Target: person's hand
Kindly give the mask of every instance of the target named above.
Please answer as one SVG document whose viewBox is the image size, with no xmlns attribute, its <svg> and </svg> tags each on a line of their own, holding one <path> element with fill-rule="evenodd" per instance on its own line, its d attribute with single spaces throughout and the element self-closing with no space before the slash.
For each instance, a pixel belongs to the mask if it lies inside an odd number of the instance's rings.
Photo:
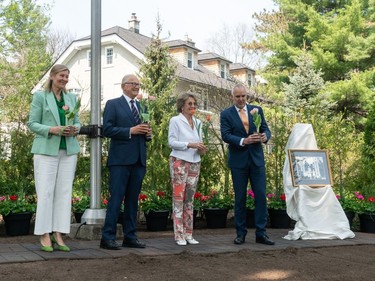
<svg viewBox="0 0 375 281">
<path fill-rule="evenodd" d="M 203 151 L 207 149 L 205 145 L 204 146 L 203 142 L 198 142 L 196 143 L 188 143 L 188 148 L 191 148 Z"/>
<path fill-rule="evenodd" d="M 134 135 L 145 134 L 145 135 L 153 133 L 151 132 L 151 128 L 148 123 L 143 123 L 130 128 L 131 134 Z"/>
<path fill-rule="evenodd" d="M 265 133 L 262 133 L 261 136 L 261 142 L 264 143 L 267 141 L 267 137 Z"/>
<path fill-rule="evenodd" d="M 148 123 L 149 129 L 148 133 L 146 133 L 146 138 L 147 140 L 151 140 L 152 138 L 152 129 L 150 125 Z"/>
<path fill-rule="evenodd" d="M 264 137 L 266 142 L 267 138 L 265 134 L 266 133 L 261 134 L 257 133 L 255 133 L 250 135 L 242 141 L 244 145 L 257 143 L 262 142 L 262 140 Z"/>
<path fill-rule="evenodd" d="M 74 126 L 67 126 L 63 127 L 63 128 L 61 132 L 61 135 L 64 136 L 68 137 L 75 136 L 77 135 L 79 130 L 78 127 Z"/>
<path fill-rule="evenodd" d="M 202 146 L 204 147 L 198 148 L 198 153 L 199 155 L 203 155 L 207 153 L 208 149 L 208 147 L 204 145 Z"/>
<path fill-rule="evenodd" d="M 65 126 L 53 126 L 55 127 L 50 127 L 49 134 L 54 135 L 61 136 L 65 136 L 65 135 L 67 131 L 67 127 Z M 69 130 L 70 132 L 70 129 Z"/>
</svg>

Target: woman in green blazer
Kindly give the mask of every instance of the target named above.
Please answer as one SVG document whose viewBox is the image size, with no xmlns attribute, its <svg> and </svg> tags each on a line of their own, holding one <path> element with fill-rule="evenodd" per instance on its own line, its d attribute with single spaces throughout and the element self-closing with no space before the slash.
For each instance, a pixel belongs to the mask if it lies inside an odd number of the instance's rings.
<svg viewBox="0 0 375 281">
<path fill-rule="evenodd" d="M 76 136 L 78 133 L 81 125 L 76 112 L 73 118 L 68 120 L 66 116 L 66 112 L 72 112 L 76 105 L 77 99 L 75 95 L 67 93 L 65 87 L 68 82 L 70 71 L 65 65 L 56 65 L 51 69 L 49 79 L 46 84 L 44 91 L 36 92 L 33 97 L 29 115 L 28 127 L 35 135 L 31 151 L 34 155 L 34 173 L 36 190 L 38 201 L 37 206 L 34 235 L 40 235 L 41 250 L 49 252 L 53 251 L 53 243 L 57 244 L 57 249 L 63 251 L 70 251 L 69 247 L 66 246 L 62 238 L 62 233 L 70 233 L 71 204 L 72 188 L 76 168 L 77 156 L 80 150 L 79 144 Z"/>
</svg>

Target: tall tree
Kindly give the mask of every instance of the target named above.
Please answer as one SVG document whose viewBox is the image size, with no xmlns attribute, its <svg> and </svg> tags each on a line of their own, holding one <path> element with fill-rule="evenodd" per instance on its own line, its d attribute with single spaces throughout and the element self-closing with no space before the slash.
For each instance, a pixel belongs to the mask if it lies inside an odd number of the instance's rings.
<svg viewBox="0 0 375 281">
<path fill-rule="evenodd" d="M 140 81 L 142 85 L 142 89 L 150 96 L 154 96 L 155 100 L 152 106 L 152 112 L 151 125 L 153 133 L 153 137 L 151 141 L 148 145 L 148 157 L 147 162 L 148 166 L 145 181 L 145 185 L 153 189 L 169 190 L 166 183 L 170 182 L 169 170 L 169 166 L 168 162 L 170 150 L 168 143 L 168 132 L 169 120 L 175 113 L 175 103 L 171 96 L 178 80 L 175 75 L 176 65 L 172 57 L 170 56 L 168 46 L 161 41 L 160 37 L 162 26 L 158 17 L 157 19 L 157 34 L 152 39 L 151 43 L 147 48 L 145 52 L 145 61 L 141 63 L 140 70 Z"/>
<path fill-rule="evenodd" d="M 51 63 L 51 55 L 46 51 L 47 41 L 48 41 L 47 32 L 49 24 L 49 20 L 44 14 L 45 8 L 35 4 L 33 0 L 12 0 L 0 5 L 0 82 L 3 113 L 2 117 L 6 121 L 23 122 L 27 119 L 29 104 L 31 100 L 31 90 L 38 81 L 41 76 Z"/>
<path fill-rule="evenodd" d="M 302 54 L 295 59 L 295 63 L 297 67 L 294 72 L 289 78 L 290 83 L 283 83 L 283 87 L 285 92 L 289 107 L 292 110 L 297 111 L 307 105 L 311 104 L 314 99 L 318 94 L 320 90 L 324 87 L 324 82 L 321 71 L 316 71 L 314 68 L 313 63 L 308 54 Z"/>
<path fill-rule="evenodd" d="M 0 123 L 8 128 L 5 133 L 9 141 L 8 146 L 1 146 L 0 165 L 0 186 L 5 186 L 13 191 L 32 192 L 33 188 L 32 182 L 33 178 L 31 167 L 32 167 L 31 147 L 32 137 L 25 125 L 28 118 L 28 111 L 31 100 L 31 90 L 51 63 L 51 56 L 46 52 L 47 40 L 46 32 L 49 25 L 49 19 L 44 15 L 45 7 L 39 6 L 32 0 L 12 0 L 0 2 L 0 105 Z M 13 179 L 18 179 L 16 183 Z"/>
<path fill-rule="evenodd" d="M 220 31 L 213 34 L 207 39 L 206 43 L 206 47 L 209 51 L 214 52 L 230 60 L 235 63 L 242 63 L 247 65 L 253 68 L 258 68 L 261 64 L 261 60 L 256 51 L 245 48 L 242 45 L 249 41 L 253 39 L 254 33 L 246 23 L 240 23 L 235 26 L 230 26 L 226 24 L 222 24 Z"/>
<path fill-rule="evenodd" d="M 75 35 L 68 31 L 70 30 L 57 29 L 53 29 L 48 32 L 48 43 L 47 47 L 48 53 L 50 53 L 52 56 L 53 61 L 55 61 L 66 49 L 73 41 L 75 39 Z"/>
<path fill-rule="evenodd" d="M 291 71 L 297 67 L 293 59 L 297 55 L 307 50 L 313 60 L 315 69 L 321 69 L 323 78 L 326 82 L 330 82 L 331 99 L 337 103 L 337 112 L 344 112 L 346 117 L 368 110 L 369 103 L 367 99 L 358 99 L 358 89 L 374 89 L 375 61 L 375 28 L 374 24 L 375 12 L 375 0 L 320 1 L 303 0 L 299 1 L 287 0 L 274 1 L 279 4 L 279 11 L 258 13 L 255 16 L 259 23 L 256 27 L 258 39 L 246 45 L 249 49 L 256 49 L 265 52 L 271 52 L 269 63 L 264 74 L 271 82 L 281 86 L 281 82 L 287 82 Z M 347 91 L 345 96 L 339 94 L 340 81 L 345 81 L 353 91 Z M 356 76 L 357 81 L 353 80 L 353 73 L 361 73 L 360 77 Z M 357 125 L 362 121 L 358 120 Z"/>
</svg>

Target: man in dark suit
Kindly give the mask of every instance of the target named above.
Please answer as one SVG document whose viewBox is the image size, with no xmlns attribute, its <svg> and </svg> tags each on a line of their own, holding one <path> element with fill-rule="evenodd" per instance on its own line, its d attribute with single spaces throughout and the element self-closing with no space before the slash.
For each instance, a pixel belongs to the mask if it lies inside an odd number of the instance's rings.
<svg viewBox="0 0 375 281">
<path fill-rule="evenodd" d="M 105 249 L 116 250 L 121 249 L 116 241 L 116 237 L 117 221 L 121 205 L 124 201 L 124 212 L 123 231 L 124 239 L 122 245 L 123 247 L 144 248 L 145 244 L 141 242 L 137 239 L 136 232 L 138 201 L 142 183 L 146 170 L 146 137 L 151 137 L 151 130 L 148 124 L 140 124 L 139 112 L 140 109 L 138 101 L 135 100 L 139 92 L 140 86 L 138 78 L 134 75 L 127 75 L 123 77 L 121 87 L 124 93 L 121 97 L 110 100 L 106 103 L 103 116 L 103 135 L 111 139 L 107 164 L 110 174 L 110 182 L 109 186 L 110 196 L 107 207 L 107 211 L 104 225 L 102 229 L 102 238 L 100 243 L 100 247 Z"/>
<path fill-rule="evenodd" d="M 235 195 L 235 223 L 237 236 L 234 241 L 235 244 L 243 244 L 247 233 L 246 224 L 246 205 L 247 187 L 250 179 L 250 184 L 255 196 L 255 210 L 256 242 L 268 245 L 274 245 L 274 241 L 270 240 L 266 233 L 266 227 L 268 214 L 266 200 L 266 183 L 265 164 L 262 143 L 266 143 L 271 138 L 271 133 L 265 120 L 262 108 L 258 106 L 250 105 L 246 103 L 247 97 L 246 89 L 243 85 L 239 84 L 234 86 L 232 93 L 232 97 L 234 105 L 221 112 L 220 119 L 221 134 L 223 141 L 229 144 L 229 152 L 228 165 L 231 170 L 233 184 Z M 252 110 L 257 111 L 261 118 L 260 128 L 258 133 L 251 114 Z"/>
</svg>

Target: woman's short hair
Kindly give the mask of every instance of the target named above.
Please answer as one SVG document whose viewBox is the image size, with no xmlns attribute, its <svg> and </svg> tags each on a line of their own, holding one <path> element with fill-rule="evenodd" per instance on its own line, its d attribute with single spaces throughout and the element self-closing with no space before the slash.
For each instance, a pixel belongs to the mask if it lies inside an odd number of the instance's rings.
<svg viewBox="0 0 375 281">
<path fill-rule="evenodd" d="M 52 90 L 52 81 L 51 77 L 55 75 L 60 72 L 65 71 L 67 70 L 69 74 L 70 72 L 70 71 L 68 67 L 62 64 L 56 64 L 51 68 L 49 78 L 46 82 L 44 86 L 45 91 L 47 92 L 51 92 Z M 66 89 L 63 90 L 66 91 Z"/>
<path fill-rule="evenodd" d="M 190 93 L 183 93 L 178 96 L 176 106 L 177 104 L 177 112 L 181 113 L 182 111 L 182 107 L 183 107 L 185 103 L 188 98 L 193 98 L 195 102 L 196 103 L 197 103 L 197 99 L 195 95 L 196 94 Z"/>
</svg>

